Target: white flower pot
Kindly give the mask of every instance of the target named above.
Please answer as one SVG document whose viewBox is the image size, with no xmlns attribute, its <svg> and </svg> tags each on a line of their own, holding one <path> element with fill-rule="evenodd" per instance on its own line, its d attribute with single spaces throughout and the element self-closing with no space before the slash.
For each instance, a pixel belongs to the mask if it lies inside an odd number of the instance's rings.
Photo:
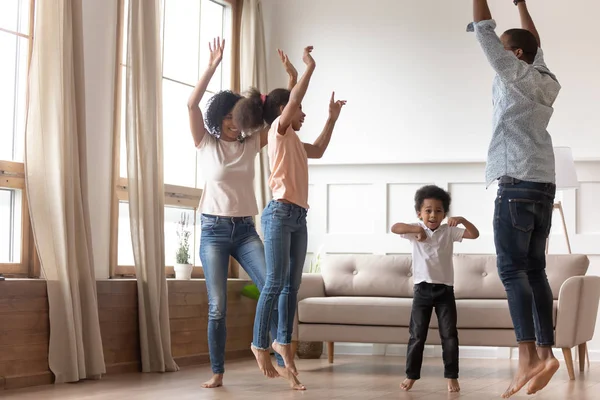
<svg viewBox="0 0 600 400">
<path fill-rule="evenodd" d="M 193 269 L 193 266 L 189 264 L 175 264 L 174 269 L 175 274 L 175 278 L 179 280 L 190 280 L 191 278 L 192 273 Z"/>
</svg>

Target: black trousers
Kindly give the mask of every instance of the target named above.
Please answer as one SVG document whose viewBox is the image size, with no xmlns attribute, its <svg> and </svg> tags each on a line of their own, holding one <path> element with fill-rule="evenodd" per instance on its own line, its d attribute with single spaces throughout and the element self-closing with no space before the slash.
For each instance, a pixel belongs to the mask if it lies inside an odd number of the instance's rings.
<svg viewBox="0 0 600 400">
<path fill-rule="evenodd" d="M 442 346 L 444 367 L 444 377 L 448 379 L 458 379 L 459 367 L 459 346 L 457 328 L 457 312 L 453 287 L 442 284 L 432 284 L 424 282 L 414 285 L 414 293 L 409 331 L 410 337 L 407 351 L 406 374 L 408 379 L 419 380 L 423 358 L 423 353 L 433 309 L 435 308 Z"/>
</svg>

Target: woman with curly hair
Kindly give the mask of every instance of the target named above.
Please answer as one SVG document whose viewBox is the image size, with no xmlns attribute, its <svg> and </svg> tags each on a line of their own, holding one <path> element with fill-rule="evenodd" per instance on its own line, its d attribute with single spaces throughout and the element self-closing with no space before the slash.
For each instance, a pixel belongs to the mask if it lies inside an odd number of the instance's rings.
<svg viewBox="0 0 600 400">
<path fill-rule="evenodd" d="M 255 134 L 248 135 L 237 128 L 232 118 L 232 111 L 235 105 L 242 97 L 230 91 L 220 91 L 209 100 L 204 121 L 199 105 L 211 79 L 222 60 L 225 42 L 218 38 L 209 44 L 210 58 L 208 67 L 202 75 L 188 101 L 190 128 L 199 157 L 205 180 L 200 206 L 201 216 L 201 232 L 200 257 L 204 271 L 209 299 L 208 342 L 213 377 L 201 386 L 212 389 L 223 385 L 226 333 L 227 276 L 230 255 L 237 260 L 260 290 L 264 286 L 266 271 L 265 257 L 263 244 L 255 229 L 254 216 L 259 214 L 253 185 L 255 157 L 267 143 L 267 128 L 257 130 Z M 297 73 L 285 54 L 279 50 L 280 57 L 290 78 L 290 87 L 296 83 Z M 277 318 L 274 318 L 271 330 L 275 336 L 277 331 Z M 283 359 L 277 355 L 278 366 L 284 367 Z"/>
</svg>

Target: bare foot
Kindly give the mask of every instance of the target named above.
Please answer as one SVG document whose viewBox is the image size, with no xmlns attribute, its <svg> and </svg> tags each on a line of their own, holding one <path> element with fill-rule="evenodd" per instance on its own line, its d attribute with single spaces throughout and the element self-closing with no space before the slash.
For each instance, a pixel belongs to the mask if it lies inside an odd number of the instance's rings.
<svg viewBox="0 0 600 400">
<path fill-rule="evenodd" d="M 293 390 L 297 390 L 302 391 L 307 389 L 290 370 L 284 367 L 283 367 L 276 365 L 275 368 L 279 375 L 280 376 L 285 379 L 289 382 L 290 386 Z"/>
<path fill-rule="evenodd" d="M 530 364 L 526 366 L 519 366 L 517 374 L 514 378 L 512 383 L 502 396 L 504 398 L 508 398 L 510 397 L 519 391 L 532 379 L 541 372 L 543 371 L 545 364 L 538 358 L 535 362 Z"/>
<path fill-rule="evenodd" d="M 204 382 L 201 386 L 203 388 L 215 388 L 223 386 L 223 374 L 214 374 L 212 378 L 208 381 Z"/>
<path fill-rule="evenodd" d="M 544 366 L 543 370 L 532 379 L 528 386 L 527 395 L 535 394 L 546 386 L 557 371 L 560 365 L 558 360 L 555 358 L 550 358 L 543 362 Z"/>
<path fill-rule="evenodd" d="M 406 378 L 400 385 L 400 388 L 405 391 L 409 391 L 413 386 L 416 381 L 417 380 L 414 380 Z"/>
<path fill-rule="evenodd" d="M 275 340 L 272 344 L 273 350 L 279 354 L 283 358 L 285 366 L 288 369 L 296 376 L 299 375 L 295 365 L 294 358 L 294 354 L 292 354 L 292 345 L 284 345 L 277 343 Z"/>
<path fill-rule="evenodd" d="M 277 372 L 273 366 L 270 355 L 268 350 L 262 350 L 257 348 L 252 345 L 251 349 L 256 359 L 258 364 L 261 371 L 266 376 L 270 378 L 274 378 L 279 376 Z"/>
<path fill-rule="evenodd" d="M 448 379 L 448 391 L 453 393 L 458 392 L 460 392 L 460 387 L 459 383 L 457 379 Z"/>
</svg>

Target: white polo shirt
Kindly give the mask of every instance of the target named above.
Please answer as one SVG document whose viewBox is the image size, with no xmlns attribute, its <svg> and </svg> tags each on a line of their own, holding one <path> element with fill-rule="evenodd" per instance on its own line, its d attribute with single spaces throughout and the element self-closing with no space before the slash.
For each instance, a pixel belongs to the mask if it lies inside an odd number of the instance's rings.
<svg viewBox="0 0 600 400">
<path fill-rule="evenodd" d="M 453 286 L 454 277 L 453 264 L 453 246 L 454 242 L 461 242 L 464 235 L 465 229 L 457 227 L 451 227 L 444 223 L 434 231 L 430 230 L 424 223 L 420 222 L 412 225 L 423 227 L 428 239 L 422 242 L 417 241 L 416 234 L 403 234 L 402 237 L 411 241 L 412 245 L 412 259 L 414 282 L 416 284 L 423 282 Z"/>
</svg>

